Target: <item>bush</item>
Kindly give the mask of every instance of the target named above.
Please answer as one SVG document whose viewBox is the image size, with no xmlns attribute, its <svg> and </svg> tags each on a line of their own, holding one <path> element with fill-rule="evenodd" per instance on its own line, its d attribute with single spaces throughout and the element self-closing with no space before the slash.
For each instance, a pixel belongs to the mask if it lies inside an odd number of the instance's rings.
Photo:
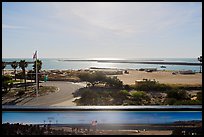
<svg viewBox="0 0 204 137">
<path fill-rule="evenodd" d="M 105 74 L 104 74 L 101 72 L 97 72 L 93 73 L 89 74 L 91 73 L 81 73 L 77 76 L 83 81 L 86 81 L 91 83 L 93 87 L 96 83 L 97 84 L 101 82 L 105 81 L 106 77 Z"/>
<path fill-rule="evenodd" d="M 179 85 L 174 87 L 179 89 L 186 90 L 202 90 L 202 86 L 195 86 L 191 85 L 193 86 L 189 85 Z"/>
<path fill-rule="evenodd" d="M 113 78 L 107 77 L 106 78 L 104 82 L 106 82 L 106 86 L 107 85 L 111 87 L 122 88 L 123 84 L 123 82 L 119 80 L 115 75 Z"/>
<path fill-rule="evenodd" d="M 2 75 L 2 81 L 7 81 L 12 80 L 12 76 L 8 75 Z"/>
<path fill-rule="evenodd" d="M 186 99 L 190 99 L 186 91 L 182 90 L 177 90 L 173 89 L 175 90 L 171 90 L 167 92 L 167 98 L 174 98 L 178 100 Z"/>
<path fill-rule="evenodd" d="M 124 90 L 122 90 L 120 91 L 111 92 L 110 94 L 113 99 L 114 99 L 113 104 L 116 105 L 122 105 L 123 104 L 125 100 L 127 100 L 129 95 L 130 95 L 128 91 Z"/>
<path fill-rule="evenodd" d="M 202 102 L 198 100 L 178 100 L 172 105 L 202 105 Z"/>
<path fill-rule="evenodd" d="M 132 102 L 133 101 L 135 105 L 139 105 L 145 103 L 143 102 L 148 101 L 151 99 L 149 97 L 145 92 L 141 91 L 135 91 L 137 92 L 132 92 L 131 94 L 132 98 Z"/>
<path fill-rule="evenodd" d="M 76 101 L 77 105 L 112 105 L 112 102 L 110 101 L 111 99 L 110 92 L 106 91 L 101 92 L 100 90 L 99 92 L 89 89 L 88 90 L 84 90 L 81 94 L 81 98 Z"/>
<path fill-rule="evenodd" d="M 198 92 L 197 95 L 197 100 L 203 101 L 202 100 L 202 92 Z"/>
<path fill-rule="evenodd" d="M 90 90 L 87 91 L 82 93 L 80 100 L 79 104 L 80 103 L 82 105 L 96 105 L 97 99 L 97 93 L 92 91 L 88 91 Z"/>
<path fill-rule="evenodd" d="M 174 98 L 167 98 L 166 100 L 165 98 L 165 103 L 163 104 L 170 105 L 174 105 L 174 104 L 177 100 Z"/>
<path fill-rule="evenodd" d="M 95 87 L 91 87 L 89 88 L 84 88 L 80 89 L 74 93 L 74 95 L 75 97 L 80 96 L 81 98 L 76 101 L 77 105 L 123 105 L 128 100 L 130 95 L 128 91 L 124 90 L 110 89 L 112 90 L 101 88 Z"/>
<path fill-rule="evenodd" d="M 182 130 L 183 129 L 175 129 L 172 131 L 172 135 L 183 135 Z"/>
<path fill-rule="evenodd" d="M 31 80 L 35 79 L 36 75 L 35 76 L 35 71 L 31 70 L 29 70 L 27 74 L 27 79 Z"/>
<path fill-rule="evenodd" d="M 165 100 L 165 104 L 168 105 L 202 105 L 202 101 L 196 100 L 178 100 L 174 98 L 168 98 Z"/>
<path fill-rule="evenodd" d="M 172 89 L 171 87 L 165 84 L 159 84 L 161 83 L 154 81 L 148 80 L 144 82 L 143 82 L 138 85 L 134 87 L 134 89 L 142 91 L 166 91 Z"/>
<path fill-rule="evenodd" d="M 24 75 L 23 72 L 20 72 L 16 74 L 16 78 L 19 79 L 24 79 Z"/>
<path fill-rule="evenodd" d="M 128 85 L 124 85 L 124 89 L 127 90 L 131 90 L 132 88 L 132 87 Z"/>
<path fill-rule="evenodd" d="M 104 73 L 100 72 L 97 72 L 93 73 L 82 73 L 78 75 L 80 76 L 78 76 L 81 80 L 82 81 L 86 81 L 92 84 L 92 86 L 93 86 L 100 83 L 104 83 L 109 86 L 111 87 L 115 87 L 120 88 L 123 86 L 122 80 L 121 82 L 117 77 L 110 78 L 112 77 L 107 77 Z"/>
<path fill-rule="evenodd" d="M 10 91 L 10 89 L 13 85 L 12 77 L 9 75 L 2 75 L 2 87 L 4 90 L 4 92 L 7 92 L 8 91 L 8 87 Z"/>
<path fill-rule="evenodd" d="M 18 90 L 17 96 L 21 96 L 25 94 L 25 91 L 24 90 L 20 90 L 19 92 Z"/>
</svg>

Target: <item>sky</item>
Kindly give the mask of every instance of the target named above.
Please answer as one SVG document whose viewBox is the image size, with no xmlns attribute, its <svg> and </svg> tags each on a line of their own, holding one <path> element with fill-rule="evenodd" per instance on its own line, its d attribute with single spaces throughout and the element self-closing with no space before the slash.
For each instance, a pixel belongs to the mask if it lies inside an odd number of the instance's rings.
<svg viewBox="0 0 204 137">
<path fill-rule="evenodd" d="M 38 50 L 38 58 L 127 58 L 196 58 L 202 54 L 202 2 L 166 2 L 162 3 L 156 2 L 144 2 L 146 3 L 138 2 L 65 2 L 67 3 L 59 2 L 2 2 L 2 58 L 31 58 L 35 50 Z"/>
<path fill-rule="evenodd" d="M 146 112 L 136 111 L 138 112 L 130 111 L 122 111 L 124 112 L 116 111 L 108 111 L 110 112 L 102 111 L 91 111 L 86 111 L 88 112 L 82 111 L 76 111 L 74 112 L 2 112 L 2 123 L 19 123 L 30 124 L 28 123 L 37 124 L 43 124 L 45 119 L 46 124 L 47 122 L 48 124 L 50 119 L 52 123 L 56 123 L 63 124 L 87 124 L 92 122 L 90 121 L 97 120 L 99 124 L 100 123 L 107 124 L 105 123 L 120 124 L 140 124 L 151 123 L 153 124 L 166 123 L 178 121 L 201 120 L 202 120 L 202 112 L 197 111 L 193 112 L 187 111 L 183 112 L 179 111 L 173 112 L 156 112 L 154 111 L 150 112 Z"/>
</svg>

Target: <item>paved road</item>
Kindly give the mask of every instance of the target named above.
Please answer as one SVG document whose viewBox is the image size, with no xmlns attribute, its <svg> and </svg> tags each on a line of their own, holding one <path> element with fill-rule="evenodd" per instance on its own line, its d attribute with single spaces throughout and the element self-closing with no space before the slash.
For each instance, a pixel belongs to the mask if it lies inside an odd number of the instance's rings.
<svg viewBox="0 0 204 137">
<path fill-rule="evenodd" d="M 22 103 L 22 102 L 16 105 L 33 106 L 49 106 L 70 100 L 73 100 L 74 97 L 73 97 L 72 93 L 76 91 L 76 90 L 85 86 L 83 83 L 74 83 L 70 82 L 54 81 L 47 81 L 49 82 L 41 83 L 42 86 L 54 86 L 59 88 L 59 91 L 55 92 L 56 93 L 51 93 L 47 95 L 41 96 L 37 98 L 36 97 L 32 99 L 31 99 L 27 102 Z M 68 105 L 69 107 L 69 104 Z"/>
</svg>

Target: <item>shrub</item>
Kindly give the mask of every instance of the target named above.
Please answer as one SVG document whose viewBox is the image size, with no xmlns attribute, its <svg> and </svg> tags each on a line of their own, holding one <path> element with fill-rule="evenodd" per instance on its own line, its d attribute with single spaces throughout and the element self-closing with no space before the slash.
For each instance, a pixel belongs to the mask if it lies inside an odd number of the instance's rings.
<svg viewBox="0 0 204 137">
<path fill-rule="evenodd" d="M 93 73 L 89 74 L 91 73 L 80 73 L 78 77 L 83 81 L 86 81 L 91 83 L 93 87 L 96 83 L 97 84 L 101 82 L 105 81 L 106 77 L 105 74 L 104 74 L 101 72 L 97 72 Z"/>
<path fill-rule="evenodd" d="M 96 85 L 94 84 L 104 83 L 109 86 L 111 87 L 115 87 L 120 88 L 123 86 L 122 80 L 121 82 L 117 77 L 110 78 L 112 77 L 107 77 L 104 73 L 100 72 L 97 72 L 93 73 L 82 73 L 78 75 L 80 76 L 78 76 L 82 81 L 86 81 L 90 83 L 91 83 L 92 86 Z"/>
<path fill-rule="evenodd" d="M 4 90 L 4 92 L 7 92 L 8 91 L 8 87 L 10 91 L 10 89 L 13 85 L 12 77 L 9 75 L 2 75 L 2 87 Z"/>
<path fill-rule="evenodd" d="M 8 75 L 2 75 L 2 81 L 7 81 L 12 80 L 12 76 Z"/>
<path fill-rule="evenodd" d="M 87 91 L 82 93 L 81 96 L 81 97 L 79 101 L 80 104 L 83 105 L 96 105 L 97 99 L 97 93 L 92 91 L 87 90 Z"/>
<path fill-rule="evenodd" d="M 159 84 L 161 83 L 154 81 L 148 80 L 146 81 L 145 81 L 136 86 L 135 87 L 136 90 L 145 91 L 166 91 L 172 89 L 171 87 L 165 84 Z"/>
<path fill-rule="evenodd" d="M 123 82 L 119 80 L 115 75 L 113 78 L 107 77 L 106 78 L 104 82 L 106 82 L 106 85 L 109 85 L 111 87 L 122 88 L 123 84 Z"/>
<path fill-rule="evenodd" d="M 167 98 L 174 98 L 178 100 L 183 99 L 190 99 L 186 91 L 182 90 L 177 90 L 173 89 L 175 90 L 171 90 L 167 92 Z"/>
<path fill-rule="evenodd" d="M 197 100 L 203 101 L 202 100 L 202 92 L 198 92 L 197 95 Z"/>
<path fill-rule="evenodd" d="M 202 90 L 202 86 L 198 85 L 199 86 L 195 85 L 197 86 L 189 85 L 179 85 L 174 87 L 177 87 L 175 88 L 186 90 Z"/>
<path fill-rule="evenodd" d="M 202 105 L 202 102 L 198 100 L 179 100 L 175 101 L 176 102 L 172 105 Z"/>
<path fill-rule="evenodd" d="M 16 78 L 19 79 L 24 79 L 24 75 L 23 72 L 20 72 L 16 74 Z"/>
<path fill-rule="evenodd" d="M 133 88 L 129 85 L 124 85 L 124 89 L 127 90 L 131 90 Z"/>
<path fill-rule="evenodd" d="M 18 90 L 17 96 L 21 96 L 25 94 L 25 91 L 24 90 L 20 90 L 19 92 Z"/>
<path fill-rule="evenodd" d="M 110 92 L 106 91 L 95 91 L 90 89 L 86 90 L 88 89 L 84 90 L 85 91 L 81 92 L 81 98 L 76 101 L 77 105 L 112 105 L 112 102 L 110 101 L 111 99 Z"/>
<path fill-rule="evenodd" d="M 116 91 L 112 92 L 114 91 L 110 92 L 110 95 L 113 99 L 113 103 L 116 105 L 122 105 L 123 104 L 125 100 L 127 100 L 129 95 L 130 95 L 128 91 L 124 90 L 120 90 L 122 91 Z"/>
<path fill-rule="evenodd" d="M 31 70 L 29 70 L 27 74 L 27 79 L 31 79 L 29 80 L 33 79 L 31 80 L 35 79 L 36 75 L 35 76 L 35 71 Z"/>
<path fill-rule="evenodd" d="M 165 99 L 165 100 L 164 104 L 169 105 L 173 105 L 177 100 L 174 98 L 169 98 Z"/>
<path fill-rule="evenodd" d="M 149 97 L 145 92 L 141 91 L 135 91 L 137 92 L 132 92 L 131 95 L 132 96 L 132 100 L 135 104 L 136 105 L 143 104 L 145 100 L 148 101 L 151 99 Z"/>
<path fill-rule="evenodd" d="M 176 129 L 178 128 L 174 129 L 172 132 L 172 135 L 183 135 L 182 130 L 183 129 Z"/>
</svg>

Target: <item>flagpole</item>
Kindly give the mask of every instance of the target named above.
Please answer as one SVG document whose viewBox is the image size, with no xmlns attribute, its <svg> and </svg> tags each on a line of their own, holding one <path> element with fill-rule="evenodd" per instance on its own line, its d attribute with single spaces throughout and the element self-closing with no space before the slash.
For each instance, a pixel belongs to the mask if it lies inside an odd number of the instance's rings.
<svg viewBox="0 0 204 137">
<path fill-rule="evenodd" d="M 36 52 L 36 97 L 38 97 L 38 74 L 37 61 L 37 50 Z"/>
</svg>

